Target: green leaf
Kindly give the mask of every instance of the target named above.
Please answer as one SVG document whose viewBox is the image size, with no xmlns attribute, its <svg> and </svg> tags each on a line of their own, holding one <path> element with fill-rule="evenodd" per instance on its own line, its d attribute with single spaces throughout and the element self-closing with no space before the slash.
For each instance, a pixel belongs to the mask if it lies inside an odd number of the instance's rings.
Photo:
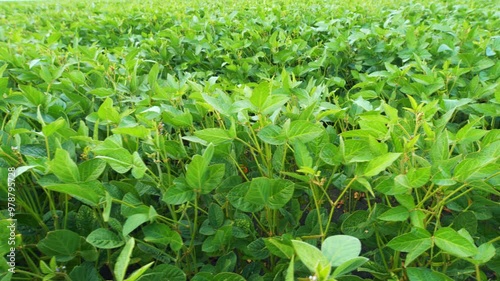
<svg viewBox="0 0 500 281">
<path fill-rule="evenodd" d="M 98 117 L 102 120 L 109 121 L 116 124 L 120 123 L 121 119 L 121 118 L 117 110 L 113 107 L 113 103 L 112 99 L 108 98 L 106 98 L 106 100 L 102 103 L 97 112 L 98 113 Z"/>
<path fill-rule="evenodd" d="M 108 97 L 114 94 L 114 92 L 112 89 L 106 88 L 96 88 L 89 91 L 89 94 L 94 95 L 98 97 Z"/>
<path fill-rule="evenodd" d="M 209 193 L 217 187 L 221 182 L 224 176 L 225 172 L 225 165 L 223 164 L 216 164 L 208 167 L 205 177 L 204 183 L 201 187 L 201 194 L 207 194 Z"/>
<path fill-rule="evenodd" d="M 80 175 L 78 167 L 72 159 L 67 151 L 63 149 L 57 149 L 55 155 L 54 159 L 49 163 L 51 171 L 63 182 L 66 183 L 75 183 L 80 181 Z"/>
<path fill-rule="evenodd" d="M 114 268 L 114 274 L 117 281 L 123 281 L 125 277 L 129 263 L 130 263 L 130 259 L 133 249 L 135 245 L 135 241 L 134 238 L 130 238 L 120 253 L 116 261 Z"/>
<path fill-rule="evenodd" d="M 174 231 L 170 229 L 167 225 L 158 223 L 153 223 L 146 226 L 142 228 L 144 235 L 144 241 L 157 244 L 164 246 L 170 245 L 171 248 L 175 251 L 179 250 L 183 244 L 182 239 L 179 233 Z"/>
<path fill-rule="evenodd" d="M 134 178 L 139 179 L 143 177 L 148 168 L 143 161 L 141 157 L 137 151 L 132 154 L 132 176 L 133 174 Z"/>
<path fill-rule="evenodd" d="M 346 262 L 359 256 L 361 252 L 361 242 L 356 238 L 351 236 L 343 235 L 334 235 L 336 236 L 331 236 L 324 240 L 322 245 L 321 250 L 323 254 L 329 261 L 333 267 L 337 267 Z"/>
<path fill-rule="evenodd" d="M 304 144 L 300 142 L 294 142 L 293 146 L 294 148 L 295 161 L 296 161 L 298 167 L 301 168 L 305 167 L 312 168 L 313 164 L 313 158 L 312 158 L 308 149 L 305 144 Z"/>
<path fill-rule="evenodd" d="M 104 195 L 104 188 L 100 182 L 96 181 L 89 182 L 77 184 L 66 184 L 44 183 L 40 184 L 46 189 L 70 195 L 71 196 L 86 204 L 93 206 L 97 206 Z"/>
<path fill-rule="evenodd" d="M 246 182 L 241 184 L 240 184 L 231 189 L 231 190 L 228 194 L 228 199 L 232 206 L 241 211 L 246 212 L 255 212 L 260 211 L 263 207 L 263 205 L 258 204 L 250 202 L 245 199 L 246 194 L 250 191 L 251 182 Z"/>
<path fill-rule="evenodd" d="M 406 270 L 409 280 L 410 281 L 453 281 L 453 279 L 441 273 L 433 271 L 433 270 L 426 268 L 407 268 Z"/>
<path fill-rule="evenodd" d="M 215 281 L 246 281 L 246 279 L 239 275 L 235 273 L 227 272 L 221 272 L 214 276 L 212 280 Z"/>
<path fill-rule="evenodd" d="M 48 232 L 46 237 L 39 242 L 38 241 L 37 247 L 41 252 L 50 257 L 55 256 L 58 261 L 62 262 L 66 262 L 74 258 L 77 254 L 80 249 L 81 245 L 80 236 L 76 233 L 72 231 L 68 230 L 57 230 Z"/>
<path fill-rule="evenodd" d="M 306 143 L 311 141 L 320 136 L 325 130 L 321 125 L 316 123 L 314 124 L 308 121 L 302 120 L 297 120 L 291 122 L 289 129 L 285 131 L 285 135 L 289 142 L 300 141 L 298 142 Z"/>
<path fill-rule="evenodd" d="M 346 261 L 337 267 L 332 274 L 332 277 L 336 278 L 344 275 L 356 269 L 368 261 L 370 259 L 363 257 L 357 257 Z"/>
<path fill-rule="evenodd" d="M 149 221 L 150 218 L 148 214 L 140 213 L 129 216 L 124 223 L 122 232 L 123 236 L 127 236 L 129 234 L 137 228 L 142 224 L 148 221 Z"/>
<path fill-rule="evenodd" d="M 342 224 L 341 227 L 342 232 L 348 235 L 353 236 L 359 239 L 364 239 L 368 238 L 372 236 L 374 232 L 374 228 L 370 220 L 370 216 L 368 211 L 362 210 L 357 210 L 347 217 Z"/>
<path fill-rule="evenodd" d="M 452 224 L 453 229 L 457 230 L 457 231 L 463 228 L 467 230 L 471 235 L 475 235 L 477 231 L 478 223 L 477 217 L 476 216 L 473 212 L 469 211 L 465 211 L 458 214 L 453 221 L 453 226 Z"/>
<path fill-rule="evenodd" d="M 262 177 L 258 178 L 253 178 L 249 189 L 245 196 L 245 200 L 253 204 L 264 206 L 268 207 L 272 209 L 278 209 L 283 207 L 291 198 L 293 194 L 294 190 L 294 183 L 290 181 L 281 179 L 272 179 Z"/>
<path fill-rule="evenodd" d="M 161 264 L 156 266 L 140 277 L 138 281 L 155 281 L 159 280 L 174 281 L 185 281 L 186 277 L 185 273 L 179 268 L 175 266 L 167 264 Z"/>
<path fill-rule="evenodd" d="M 252 92 L 252 96 L 250 98 L 250 102 L 260 111 L 262 110 L 265 103 L 268 97 L 271 93 L 272 88 L 269 82 L 263 82 L 258 85 L 258 86 L 254 88 Z"/>
<path fill-rule="evenodd" d="M 201 130 L 194 132 L 194 135 L 205 141 L 209 143 L 211 142 L 215 145 L 219 145 L 225 143 L 231 142 L 233 139 L 230 135 L 228 131 L 223 129 L 217 128 L 211 128 L 207 129 Z"/>
<path fill-rule="evenodd" d="M 368 177 L 374 176 L 385 170 L 388 167 L 402 154 L 400 153 L 387 153 L 385 154 L 377 157 L 369 161 L 363 172 L 363 176 Z"/>
<path fill-rule="evenodd" d="M 210 236 L 203 242 L 202 247 L 202 251 L 205 252 L 210 253 L 219 251 L 227 247 L 233 237 L 233 232 L 232 231 L 233 229 L 231 225 L 227 225 L 220 228 L 216 231 L 215 235 L 211 236 Z"/>
<path fill-rule="evenodd" d="M 276 237 L 272 237 L 270 238 L 264 239 L 265 244 L 269 251 L 273 254 L 279 257 L 283 258 L 290 259 L 293 257 L 294 253 L 294 248 L 290 245 L 286 244 L 282 239 L 274 238 Z"/>
<path fill-rule="evenodd" d="M 406 258 L 406 264 L 408 265 L 415 259 L 430 248 L 432 245 L 432 241 L 431 234 L 424 229 L 419 228 L 415 228 L 412 232 L 400 235 L 390 241 L 387 246 L 395 250 L 409 253 Z"/>
<path fill-rule="evenodd" d="M 294 256 L 292 256 L 288 266 L 286 274 L 285 281 L 294 281 Z"/>
<path fill-rule="evenodd" d="M 476 255 L 472 257 L 471 262 L 475 264 L 484 264 L 490 261 L 496 254 L 496 250 L 494 246 L 490 243 L 484 243 L 478 247 L 478 252 Z"/>
<path fill-rule="evenodd" d="M 224 222 L 224 217 L 225 219 L 224 213 L 222 209 L 218 204 L 212 203 L 209 205 L 208 212 L 208 218 L 211 226 L 218 228 L 222 226 Z"/>
<path fill-rule="evenodd" d="M 154 261 L 149 263 L 134 271 L 125 281 L 135 281 L 143 275 L 155 262 Z"/>
<path fill-rule="evenodd" d="M 340 165 L 342 162 L 342 156 L 339 151 L 338 147 L 331 143 L 327 143 L 322 149 L 319 156 L 326 164 L 334 166 Z"/>
<path fill-rule="evenodd" d="M 47 125 L 43 126 L 42 131 L 45 136 L 48 137 L 52 135 L 56 132 L 62 128 L 66 125 L 66 120 L 62 118 L 60 118 L 56 120 Z"/>
<path fill-rule="evenodd" d="M 365 178 L 361 177 L 357 177 L 356 180 L 359 183 L 374 197 L 375 197 L 375 195 L 371 186 L 370 182 Z"/>
<path fill-rule="evenodd" d="M 408 184 L 413 188 L 417 188 L 422 186 L 425 185 L 430 178 L 430 173 L 431 167 L 424 167 L 417 169 L 411 168 L 408 172 L 406 176 L 407 176 Z"/>
<path fill-rule="evenodd" d="M 318 267 L 323 268 L 331 268 L 330 262 L 328 260 L 322 253 L 319 249 L 305 242 L 297 240 L 292 240 L 293 246 L 297 255 L 302 262 L 312 273 L 316 273 Z"/>
<path fill-rule="evenodd" d="M 266 143 L 273 145 L 282 145 L 286 143 L 286 136 L 282 133 L 282 129 L 279 126 L 275 125 L 268 125 L 260 130 L 257 134 L 257 135 L 260 139 Z"/>
<path fill-rule="evenodd" d="M 150 134 L 150 130 L 145 127 L 142 125 L 134 125 L 136 126 L 126 127 L 120 127 L 112 129 L 113 134 L 123 134 L 128 135 L 139 138 L 147 138 Z"/>
<path fill-rule="evenodd" d="M 124 244 L 124 242 L 118 235 L 111 231 L 107 229 L 103 228 L 98 228 L 92 232 L 87 236 L 86 241 L 97 248 L 106 249 L 111 249 L 115 248 L 120 247 Z"/>
<path fill-rule="evenodd" d="M 347 139 L 344 143 L 343 147 L 339 145 L 339 149 L 344 159 L 344 163 L 365 162 L 370 160 L 374 158 L 375 154 L 371 151 L 369 143 L 365 140 Z"/>
<path fill-rule="evenodd" d="M 188 186 L 184 178 L 177 178 L 173 180 L 174 186 L 169 187 L 162 197 L 162 201 L 168 204 L 179 205 L 189 201 L 194 200 L 195 194 L 192 188 Z"/>
<path fill-rule="evenodd" d="M 112 156 L 96 156 L 96 158 L 105 160 L 110 166 L 113 170 L 121 174 L 128 172 L 132 167 L 132 163 L 133 159 L 131 154 L 125 149 L 121 149 L 123 150 L 116 151 L 118 152 Z"/>
<path fill-rule="evenodd" d="M 81 265 L 75 266 L 69 275 L 72 281 L 99 281 L 101 280 L 96 268 L 92 263 L 82 263 Z"/>
<path fill-rule="evenodd" d="M 206 178 L 206 174 L 208 167 L 209 162 L 205 158 L 200 155 L 195 155 L 192 160 L 187 166 L 186 179 L 187 184 L 196 191 L 200 191 L 204 184 Z"/>
<path fill-rule="evenodd" d="M 444 251 L 449 253 L 455 256 L 464 258 L 472 256 L 477 254 L 478 250 L 476 246 L 467 239 L 462 236 L 453 229 L 448 227 L 444 227 L 439 229 L 434 235 L 434 239 L 435 243 L 438 247 Z"/>
<path fill-rule="evenodd" d="M 97 180 L 99 177 L 103 172 L 106 166 L 106 162 L 100 159 L 95 158 L 97 159 L 94 159 L 88 160 L 79 164 L 78 167 L 79 172 L 81 181 L 85 182 Z"/>
<path fill-rule="evenodd" d="M 408 219 L 409 217 L 409 212 L 406 207 L 401 206 L 397 206 L 392 208 L 391 208 L 377 217 L 379 219 L 385 221 L 404 221 Z"/>
</svg>

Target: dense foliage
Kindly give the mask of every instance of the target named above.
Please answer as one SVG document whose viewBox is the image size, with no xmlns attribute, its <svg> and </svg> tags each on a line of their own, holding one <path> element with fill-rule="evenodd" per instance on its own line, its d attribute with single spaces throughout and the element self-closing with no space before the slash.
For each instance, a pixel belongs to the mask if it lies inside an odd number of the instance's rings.
<svg viewBox="0 0 500 281">
<path fill-rule="evenodd" d="M 265 280 L 427 280 L 494 280 L 500 275 L 500 189 L 500 79 L 500 15 L 497 1 L 419 1 L 393 4 L 376 1 L 172 1 L 137 1 L 103 2 L 87 0 L 68 3 L 34 2 L 4 3 L 0 4 L 0 149 L 1 199 L 0 228 L 1 280 Z"/>
</svg>

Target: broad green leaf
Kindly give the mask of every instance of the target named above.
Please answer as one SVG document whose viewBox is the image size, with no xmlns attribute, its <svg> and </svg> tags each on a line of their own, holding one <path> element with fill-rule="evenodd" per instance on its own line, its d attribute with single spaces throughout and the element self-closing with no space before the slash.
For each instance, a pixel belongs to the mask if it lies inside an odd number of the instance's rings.
<svg viewBox="0 0 500 281">
<path fill-rule="evenodd" d="M 458 164 L 455 168 L 453 173 L 456 180 L 460 182 L 465 182 L 471 179 L 476 180 L 482 178 L 473 178 L 480 170 L 489 166 L 489 165 L 493 165 L 493 162 L 497 161 L 498 158 L 492 157 L 476 157 L 474 158 L 469 158 L 465 159 Z M 490 173 L 487 173 L 481 177 L 485 177 L 488 177 Z"/>
<path fill-rule="evenodd" d="M 263 207 L 263 205 L 256 203 L 252 203 L 245 199 L 246 194 L 250 191 L 251 182 L 246 182 L 241 184 L 240 184 L 231 189 L 231 190 L 228 194 L 228 199 L 232 206 L 241 211 L 246 212 L 255 212 L 260 211 Z"/>
<path fill-rule="evenodd" d="M 484 264 L 490 261 L 496 254 L 496 250 L 494 246 L 490 243 L 484 243 L 478 247 L 478 252 L 476 255 L 472 257 L 471 262 L 475 264 Z"/>
<path fill-rule="evenodd" d="M 80 177 L 81 181 L 85 182 L 97 180 L 99 177 L 103 172 L 106 166 L 106 162 L 100 159 L 95 158 L 95 159 L 88 160 L 83 162 L 78 165 L 78 169 L 80 174 Z"/>
<path fill-rule="evenodd" d="M 78 253 L 80 249 L 81 245 L 80 236 L 76 233 L 72 231 L 68 230 L 56 230 L 54 231 L 48 232 L 46 237 L 39 242 L 38 241 L 37 247 L 41 252 L 50 257 L 55 256 L 57 260 L 61 262 L 65 262 L 69 261 L 75 257 Z"/>
<path fill-rule="evenodd" d="M 132 155 L 126 150 L 125 149 L 118 151 L 116 155 L 110 156 L 96 156 L 96 158 L 102 159 L 106 161 L 110 166 L 111 168 L 117 172 L 122 174 L 128 172 L 132 167 Z"/>
<path fill-rule="evenodd" d="M 216 252 L 221 250 L 222 249 L 227 245 L 228 245 L 233 237 L 233 227 L 229 225 L 227 225 L 220 228 L 216 231 L 215 235 L 211 236 L 210 236 L 203 242 L 202 247 L 202 251 L 208 253 Z"/>
<path fill-rule="evenodd" d="M 296 161 L 298 167 L 300 168 L 304 167 L 308 167 L 312 168 L 313 164 L 313 158 L 312 158 L 308 149 L 303 143 L 299 142 L 294 142 L 293 146 L 294 148 L 295 161 Z"/>
<path fill-rule="evenodd" d="M 291 198 L 293 194 L 294 190 L 294 183 L 290 181 L 281 179 L 272 179 L 262 177 L 258 178 L 253 178 L 251 182 L 250 187 L 244 198 L 247 202 L 254 204 L 268 207 L 272 209 L 278 209 L 283 207 Z"/>
<path fill-rule="evenodd" d="M 170 245 L 173 250 L 178 250 L 183 246 L 182 239 L 179 233 L 174 231 L 170 229 L 167 225 L 158 223 L 153 223 L 146 226 L 141 229 L 144 233 L 144 241 L 157 244 L 164 246 Z"/>
<path fill-rule="evenodd" d="M 50 163 L 50 169 L 62 182 L 67 183 L 75 183 L 80 181 L 80 175 L 78 167 L 72 159 L 67 151 L 63 149 L 57 149 L 55 155 L 54 159 Z"/>
<path fill-rule="evenodd" d="M 135 214 L 128 217 L 124 223 L 122 232 L 123 236 L 127 236 L 129 234 L 141 225 L 146 222 L 149 221 L 150 218 L 148 214 L 140 213 L 139 214 Z"/>
<path fill-rule="evenodd" d="M 217 187 L 221 182 L 224 176 L 225 170 L 225 165 L 223 164 L 216 164 L 208 167 L 205 177 L 204 183 L 201 187 L 201 194 L 207 194 L 209 193 Z"/>
<path fill-rule="evenodd" d="M 179 268 L 173 265 L 165 264 L 160 264 L 155 267 L 144 274 L 139 278 L 139 281 L 155 281 L 159 280 L 178 281 L 186 281 L 186 276 L 184 272 Z"/>
<path fill-rule="evenodd" d="M 56 120 L 47 125 L 43 126 L 42 131 L 45 136 L 48 137 L 52 135 L 56 132 L 62 128 L 66 125 L 66 120 L 62 118 L 60 118 Z"/>
<path fill-rule="evenodd" d="M 260 260 L 264 259 L 268 257 L 270 253 L 266 246 L 263 238 L 258 238 L 247 245 L 247 249 L 249 253 L 254 260 Z"/>
<path fill-rule="evenodd" d="M 316 123 L 312 123 L 308 121 L 302 120 L 298 120 L 290 122 L 290 128 L 285 131 L 286 138 L 292 143 L 296 140 L 300 142 L 305 143 L 309 142 L 320 136 L 325 131 L 323 127 Z"/>
<path fill-rule="evenodd" d="M 408 265 L 419 256 L 426 251 L 432 246 L 432 241 L 431 234 L 424 229 L 419 228 L 415 228 L 412 232 L 401 235 L 391 240 L 387 245 L 389 247 L 395 250 L 404 252 L 408 252 L 405 263 Z"/>
<path fill-rule="evenodd" d="M 329 165 L 336 166 L 341 164 L 342 162 L 342 156 L 337 146 L 333 145 L 335 144 L 327 143 L 322 149 L 319 156 L 323 161 Z"/>
<path fill-rule="evenodd" d="M 84 203 L 93 206 L 97 206 L 104 195 L 104 188 L 100 182 L 96 181 L 89 182 L 77 184 L 66 184 L 46 183 L 40 184 L 46 189 L 62 193 L 67 194 Z"/>
<path fill-rule="evenodd" d="M 408 219 L 409 217 L 409 212 L 406 207 L 401 206 L 397 206 L 392 208 L 391 208 L 377 217 L 379 219 L 385 221 L 404 221 Z"/>
<path fill-rule="evenodd" d="M 117 281 L 123 281 L 129 265 L 132 252 L 135 245 L 135 241 L 134 238 L 130 238 L 126 243 L 124 247 L 120 253 L 116 261 L 114 268 L 114 275 Z"/>
<path fill-rule="evenodd" d="M 209 205 L 208 212 L 208 219 L 210 223 L 210 225 L 216 228 L 218 228 L 222 226 L 225 218 L 224 213 L 222 209 L 218 204 L 212 203 Z"/>
<path fill-rule="evenodd" d="M 265 103 L 268 97 L 271 93 L 272 88 L 270 83 L 268 82 L 263 82 L 258 85 L 258 86 L 254 88 L 252 92 L 252 96 L 250 98 L 251 103 L 260 111 L 262 110 Z"/>
<path fill-rule="evenodd" d="M 293 246 L 297 255 L 301 261 L 312 273 L 316 273 L 318 267 L 325 268 L 331 268 L 330 262 L 328 260 L 322 253 L 319 249 L 305 242 L 296 240 L 292 240 Z"/>
<path fill-rule="evenodd" d="M 286 244 L 282 239 L 272 237 L 270 238 L 264 239 L 266 246 L 271 253 L 279 257 L 289 259 L 293 257 L 294 253 L 294 248 L 290 245 Z"/>
<path fill-rule="evenodd" d="M 294 256 L 292 256 L 288 266 L 286 274 L 285 281 L 294 281 L 294 258 L 295 260 Z"/>
<path fill-rule="evenodd" d="M 272 95 L 267 98 L 265 102 L 262 106 L 262 111 L 261 109 L 262 114 L 266 115 L 271 114 L 282 107 L 290 98 L 288 96 L 282 95 Z"/>
<path fill-rule="evenodd" d="M 347 217 L 341 225 L 341 229 L 343 233 L 348 235 L 353 236 L 359 239 L 364 239 L 368 238 L 372 236 L 374 232 L 374 227 L 370 219 L 370 215 L 368 211 L 362 210 L 357 210 Z"/>
<path fill-rule="evenodd" d="M 214 276 L 212 280 L 215 281 L 246 281 L 246 279 L 239 275 L 235 273 L 227 272 L 221 272 Z"/>
<path fill-rule="evenodd" d="M 400 153 L 387 153 L 385 154 L 377 157 L 369 161 L 362 174 L 363 176 L 368 177 L 374 176 L 385 170 L 388 167 L 402 154 Z"/>
<path fill-rule="evenodd" d="M 233 139 L 230 135 L 228 131 L 223 129 L 217 128 L 211 128 L 207 129 L 201 130 L 194 132 L 194 135 L 207 142 L 208 143 L 212 143 L 215 145 L 219 145 L 224 143 L 231 142 Z"/>
<path fill-rule="evenodd" d="M 356 182 L 360 183 L 371 195 L 375 197 L 375 195 L 372 188 L 370 183 L 366 178 L 362 177 L 357 177 L 356 180 Z"/>
<path fill-rule="evenodd" d="M 139 138 L 147 138 L 150 134 L 150 130 L 145 127 L 142 125 L 134 125 L 136 126 L 126 127 L 120 127 L 112 129 L 113 134 L 119 134 L 128 135 Z"/>
<path fill-rule="evenodd" d="M 268 125 L 260 130 L 257 134 L 257 135 L 260 139 L 266 143 L 274 145 L 282 145 L 286 143 L 286 136 L 282 133 L 282 129 L 279 126 L 275 125 Z"/>
<path fill-rule="evenodd" d="M 422 186 L 425 185 L 430 178 L 430 167 L 423 167 L 425 168 L 421 168 L 417 169 L 411 168 L 406 175 L 407 176 L 408 184 L 413 188 L 417 188 Z"/>
<path fill-rule="evenodd" d="M 443 227 L 438 230 L 434 235 L 434 240 L 436 245 L 444 251 L 449 253 L 455 256 L 464 258 L 476 255 L 478 251 L 477 247 L 467 239 L 463 237 L 453 229 L 448 227 Z"/>
<path fill-rule="evenodd" d="M 106 88 L 95 88 L 90 91 L 89 94 L 94 95 L 98 97 L 108 97 L 114 94 L 114 92 L 112 89 Z"/>
<path fill-rule="evenodd" d="M 359 256 L 361 252 L 361 242 L 356 238 L 351 236 L 343 235 L 334 235 L 336 236 L 331 236 L 324 240 L 321 249 L 323 256 L 327 258 L 333 267 L 337 267 L 346 262 Z"/>
<path fill-rule="evenodd" d="M 433 270 L 426 268 L 407 268 L 406 270 L 409 280 L 410 281 L 452 281 L 454 280 L 442 273 L 433 271 Z"/>
<path fill-rule="evenodd" d="M 200 155 L 195 155 L 192 160 L 187 166 L 186 178 L 186 182 L 190 187 L 196 191 L 201 191 L 205 181 L 206 177 L 206 173 L 208 168 L 209 160 L 208 161 Z"/>
<path fill-rule="evenodd" d="M 464 211 L 466 212 L 461 212 L 457 215 L 453 221 L 452 228 L 458 231 L 459 230 L 463 228 L 467 230 L 471 235 L 475 235 L 477 231 L 478 223 L 477 216 L 473 213 L 475 212 L 468 211 Z"/>
<path fill-rule="evenodd" d="M 358 268 L 367 262 L 370 259 L 363 257 L 357 257 L 346 261 L 337 267 L 332 274 L 332 277 L 336 278 L 344 275 Z"/>
<path fill-rule="evenodd" d="M 141 157 L 138 152 L 134 152 L 132 155 L 132 176 L 133 174 L 134 178 L 139 179 L 143 177 L 148 168 L 147 167 L 143 161 Z"/>
<path fill-rule="evenodd" d="M 124 242 L 118 235 L 111 231 L 107 229 L 103 228 L 98 228 L 91 233 L 87 236 L 86 241 L 97 248 L 106 249 L 111 249 L 115 248 L 120 247 L 124 244 Z"/>
<path fill-rule="evenodd" d="M 410 212 L 410 220 L 412 225 L 417 228 L 425 228 L 425 224 L 424 221 L 426 217 L 426 214 L 421 210 L 414 210 Z"/>
<path fill-rule="evenodd" d="M 370 160 L 374 158 L 375 154 L 371 150 L 369 144 L 366 140 L 350 139 L 344 140 L 343 150 L 341 145 L 339 150 L 343 157 L 344 163 L 365 162 Z"/>
<path fill-rule="evenodd" d="M 99 275 L 97 270 L 93 264 L 94 263 L 82 263 L 81 265 L 75 266 L 69 275 L 72 281 L 100 281 L 101 279 L 100 275 Z"/>
<path fill-rule="evenodd" d="M 125 281 L 135 281 L 143 275 L 155 262 L 154 261 L 149 263 L 134 271 Z"/>
<path fill-rule="evenodd" d="M 106 98 L 106 100 L 102 103 L 97 112 L 99 117 L 101 120 L 110 121 L 116 124 L 120 123 L 121 118 L 117 110 L 113 107 L 113 103 L 112 99 L 108 98 Z"/>
<path fill-rule="evenodd" d="M 168 188 L 162 197 L 162 201 L 168 204 L 179 205 L 189 201 L 193 200 L 195 196 L 195 193 L 192 188 L 188 186 L 184 178 L 178 178 L 174 180 L 174 185 Z"/>
<path fill-rule="evenodd" d="M 404 252 L 408 252 L 412 251 L 416 248 L 424 248 L 428 249 L 432 245 L 431 234 L 427 231 L 425 229 L 415 228 L 412 232 L 401 235 L 391 240 L 387 245 L 389 247 L 395 250 Z"/>
</svg>

